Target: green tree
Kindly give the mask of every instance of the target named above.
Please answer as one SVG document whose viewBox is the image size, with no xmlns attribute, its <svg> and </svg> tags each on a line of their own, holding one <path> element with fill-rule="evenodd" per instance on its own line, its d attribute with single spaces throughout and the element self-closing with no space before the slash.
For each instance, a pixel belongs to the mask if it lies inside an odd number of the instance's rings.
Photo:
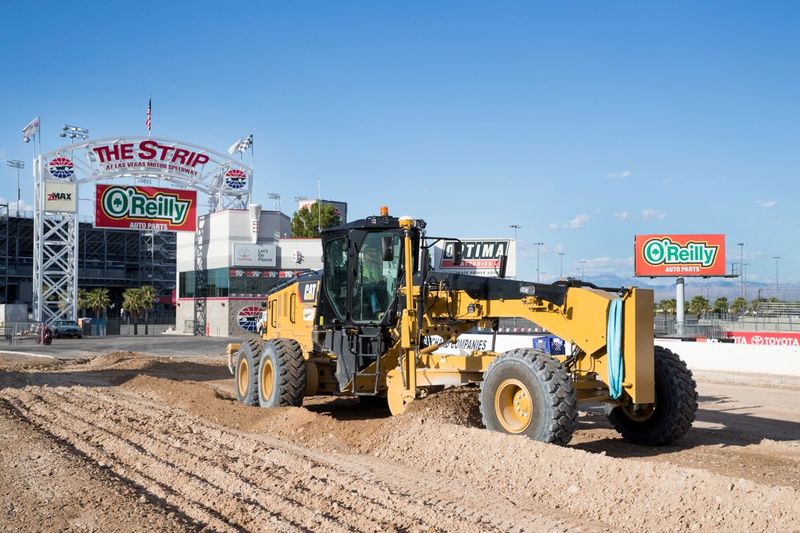
<svg viewBox="0 0 800 533">
<path fill-rule="evenodd" d="M 674 314 L 677 308 L 677 304 L 676 299 L 664 299 L 659 302 L 659 310 L 667 314 Z"/>
<path fill-rule="evenodd" d="M 321 214 L 319 208 L 319 202 L 315 202 L 310 207 L 303 207 L 294 213 L 291 223 L 292 236 L 298 238 L 309 238 L 318 237 L 320 234 L 319 226 L 324 229 L 338 225 L 342 222 L 340 215 L 333 205 L 328 203 L 322 203 Z"/>
<path fill-rule="evenodd" d="M 142 292 L 142 297 L 145 303 L 144 314 L 145 312 L 145 334 L 148 334 L 149 314 L 150 310 L 154 307 L 154 305 L 156 298 L 156 292 L 154 287 L 150 285 L 146 285 L 139 288 Z"/>
<path fill-rule="evenodd" d="M 107 288 L 99 288 L 99 287 L 86 292 L 86 303 L 85 307 L 95 311 L 95 317 L 99 319 L 110 304 L 109 292 Z"/>
<path fill-rule="evenodd" d="M 79 288 L 78 291 L 78 307 L 79 311 L 83 311 L 87 309 L 91 308 L 88 298 L 89 298 L 89 291 Z M 80 312 L 80 316 L 84 314 L 83 312 Z"/>
<path fill-rule="evenodd" d="M 731 312 L 732 312 L 738 315 L 742 315 L 747 310 L 748 306 L 747 301 L 742 297 L 736 297 L 731 305 Z"/>
<path fill-rule="evenodd" d="M 708 300 L 704 296 L 698 295 L 691 299 L 688 306 L 688 310 L 690 313 L 700 315 L 706 313 L 710 308 Z"/>
<path fill-rule="evenodd" d="M 134 321 L 134 335 L 138 335 L 138 322 L 142 313 L 147 311 L 153 306 L 154 298 L 154 289 L 150 286 L 146 286 L 139 288 L 128 288 L 123 293 L 123 307 L 130 315 Z"/>
<path fill-rule="evenodd" d="M 720 316 L 727 313 L 729 309 L 728 299 L 725 297 L 721 297 L 716 299 L 714 303 L 713 312 Z"/>
</svg>

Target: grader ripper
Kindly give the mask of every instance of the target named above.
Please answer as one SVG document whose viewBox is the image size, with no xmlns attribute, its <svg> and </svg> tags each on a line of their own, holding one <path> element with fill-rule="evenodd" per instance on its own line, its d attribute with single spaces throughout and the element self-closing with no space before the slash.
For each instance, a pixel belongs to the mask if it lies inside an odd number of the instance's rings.
<svg viewBox="0 0 800 533">
<path fill-rule="evenodd" d="M 228 346 L 229 364 L 234 375 L 237 400 L 262 407 L 301 406 L 304 396 L 338 394 L 359 396 L 364 403 L 375 405 L 385 402 L 393 415 L 401 414 L 414 399 L 449 386 L 480 382 L 480 404 L 483 421 L 487 429 L 528 436 L 546 442 L 567 444 L 577 424 L 577 401 L 605 402 L 611 424 L 629 441 L 652 445 L 666 444 L 683 436 L 691 426 L 697 408 L 695 384 L 685 364 L 671 351 L 653 345 L 653 291 L 634 288 L 605 289 L 575 280 L 546 284 L 436 272 L 429 268 L 429 250 L 439 238 L 426 236 L 424 220 L 391 217 L 383 209 L 381 214 L 324 231 L 322 238 L 324 270 L 289 281 L 268 294 L 262 338 Z M 505 352 L 475 351 L 465 356 L 436 354 L 442 342 L 454 342 L 460 334 L 479 326 L 497 331 L 500 317 L 525 317 L 565 340 L 572 349 L 564 356 L 552 356 L 528 347 Z M 460 260 L 460 246 L 456 239 L 453 254 L 456 265 Z"/>
</svg>

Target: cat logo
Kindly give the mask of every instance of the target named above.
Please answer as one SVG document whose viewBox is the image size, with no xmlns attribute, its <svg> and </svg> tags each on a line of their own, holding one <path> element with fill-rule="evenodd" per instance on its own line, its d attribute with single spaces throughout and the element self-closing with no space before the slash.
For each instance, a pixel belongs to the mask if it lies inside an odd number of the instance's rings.
<svg viewBox="0 0 800 533">
<path fill-rule="evenodd" d="M 304 302 L 313 302 L 316 300 L 317 282 L 310 282 L 305 284 L 301 289 L 302 291 L 302 295 L 301 300 Z"/>
<path fill-rule="evenodd" d="M 50 201 L 68 201 L 72 200 L 72 193 L 62 192 L 52 192 L 48 193 L 47 200 Z"/>
</svg>

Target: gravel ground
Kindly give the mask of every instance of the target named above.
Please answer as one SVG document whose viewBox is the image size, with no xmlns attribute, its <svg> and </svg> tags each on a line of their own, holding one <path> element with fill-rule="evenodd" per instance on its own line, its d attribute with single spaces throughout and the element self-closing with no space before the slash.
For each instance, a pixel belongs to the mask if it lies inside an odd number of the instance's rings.
<svg viewBox="0 0 800 533">
<path fill-rule="evenodd" d="M 599 408 L 587 408 L 570 447 L 557 447 L 481 429 L 474 388 L 448 390 L 413 403 L 407 415 L 391 418 L 384 411 L 362 407 L 354 399 L 309 398 L 303 408 L 259 409 L 236 404 L 231 397 L 232 381 L 220 359 L 151 358 L 129 353 L 115 353 L 90 360 L 69 362 L 15 359 L 0 362 L 0 530 L 23 531 L 213 530 L 218 531 L 605 531 L 609 530 L 800 531 L 800 387 L 791 381 L 775 386 L 768 379 L 745 384 L 737 376 L 699 376 L 700 409 L 695 427 L 679 445 L 651 448 L 628 445 L 611 429 Z"/>
</svg>

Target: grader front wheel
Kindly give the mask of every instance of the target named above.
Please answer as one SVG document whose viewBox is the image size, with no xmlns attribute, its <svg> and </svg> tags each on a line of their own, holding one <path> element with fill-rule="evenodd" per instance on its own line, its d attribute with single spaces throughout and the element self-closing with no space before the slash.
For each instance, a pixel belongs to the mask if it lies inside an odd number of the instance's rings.
<svg viewBox="0 0 800 533">
<path fill-rule="evenodd" d="M 535 440 L 563 445 L 569 442 L 577 424 L 576 394 L 567 374 L 558 361 L 543 353 L 532 349 L 516 349 L 504 353 L 489 365 L 481 385 L 480 405 L 483 422 L 487 429 L 513 434 L 525 435 Z"/>
<path fill-rule="evenodd" d="M 291 339 L 276 339 L 266 343 L 260 357 L 258 396 L 258 403 L 262 407 L 301 406 L 307 385 L 306 364 L 300 344 Z"/>
</svg>

